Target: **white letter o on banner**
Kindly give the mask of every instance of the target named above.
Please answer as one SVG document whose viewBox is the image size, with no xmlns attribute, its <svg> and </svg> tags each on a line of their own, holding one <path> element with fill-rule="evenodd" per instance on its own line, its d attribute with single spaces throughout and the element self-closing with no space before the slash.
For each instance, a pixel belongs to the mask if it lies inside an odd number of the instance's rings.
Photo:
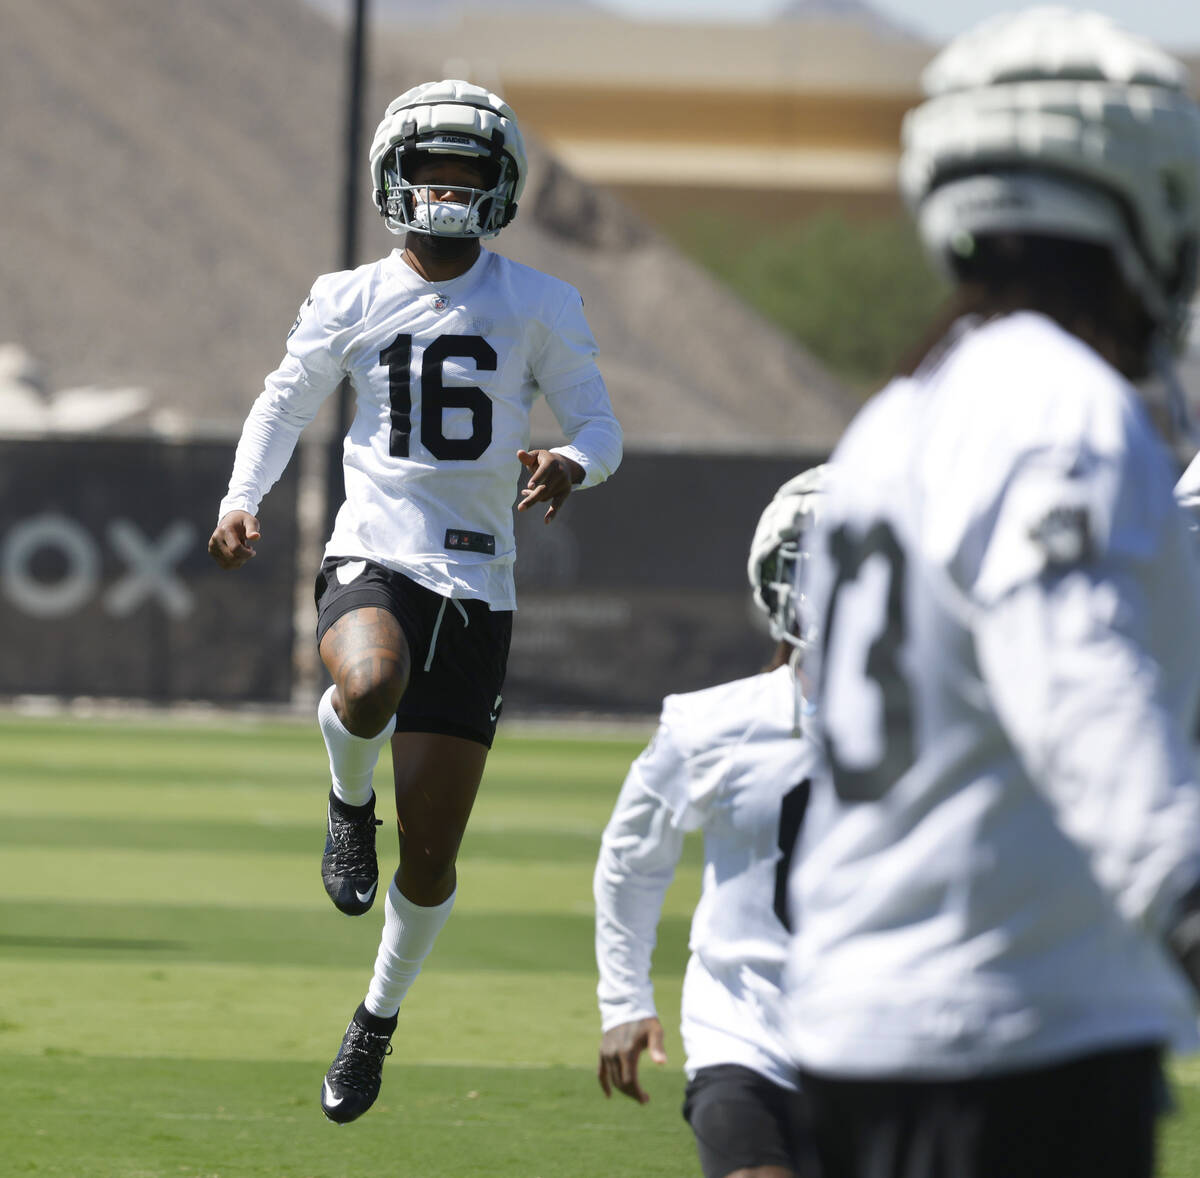
<svg viewBox="0 0 1200 1178">
<path fill-rule="evenodd" d="M 9 599 L 26 614 L 42 618 L 63 616 L 79 608 L 93 595 L 99 581 L 101 557 L 96 544 L 82 526 L 62 515 L 48 513 L 22 521 L 10 530 L 0 554 L 0 585 Z M 33 556 L 40 548 L 57 548 L 65 557 L 69 568 L 61 580 L 48 584 L 33 577 L 29 568 Z"/>
</svg>

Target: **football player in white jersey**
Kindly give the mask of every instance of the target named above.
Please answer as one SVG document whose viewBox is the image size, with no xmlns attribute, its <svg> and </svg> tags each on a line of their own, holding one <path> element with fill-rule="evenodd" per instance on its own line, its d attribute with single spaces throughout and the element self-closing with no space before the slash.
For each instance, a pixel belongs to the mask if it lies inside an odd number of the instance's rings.
<svg viewBox="0 0 1200 1178">
<path fill-rule="evenodd" d="M 900 180 L 926 243 L 957 283 L 952 307 L 908 368 L 862 410 L 836 449 L 805 584 L 818 622 L 816 713 L 830 771 L 815 782 L 789 894 L 801 926 L 789 952 L 787 1022 L 828 1178 L 1048 1178 L 1151 1175 L 1164 1049 L 1194 1047 L 1199 969 L 1200 794 L 1189 741 L 1200 689 L 1200 577 L 1185 520 L 1171 493 L 1176 467 L 1133 383 L 1168 361 L 1195 285 L 1200 221 L 1200 117 L 1181 64 L 1097 14 L 1047 7 L 999 17 L 946 47 L 924 74 L 928 100 L 906 118 Z"/>
<path fill-rule="evenodd" d="M 499 715 L 514 601 L 512 506 L 522 465 L 529 471 L 517 510 L 541 507 L 550 523 L 573 488 L 597 485 L 618 466 L 623 445 L 576 289 L 480 246 L 512 220 L 526 179 L 526 159 L 514 112 L 497 95 L 465 81 L 447 80 L 417 85 L 390 103 L 369 150 L 376 204 L 389 229 L 406 237 L 402 247 L 375 263 L 318 278 L 288 337 L 286 354 L 248 415 L 209 550 L 222 568 L 237 568 L 253 557 L 260 537 L 259 504 L 288 462 L 300 433 L 344 377 L 354 388 L 358 409 L 343 446 L 346 500 L 339 510 L 316 583 L 319 652 L 333 682 L 317 709 L 332 775 L 322 876 L 338 910 L 355 916 L 370 908 L 378 887 L 372 773 L 384 744 L 391 744 L 400 845 L 400 866 L 386 887 L 384 928 L 372 980 L 322 1086 L 322 1109 L 332 1121 L 351 1122 L 374 1103 L 400 1004 L 452 909 L 456 886 L 455 861 Z M 531 407 L 544 395 L 570 442 L 549 450 L 529 450 Z"/>
<path fill-rule="evenodd" d="M 789 1178 L 814 1174 L 812 1143 L 779 1024 L 778 1007 L 787 942 L 785 899 L 788 865 L 806 804 L 817 753 L 808 736 L 796 663 L 805 643 L 803 613 L 792 588 L 806 530 L 819 506 L 822 468 L 816 467 L 784 483 L 759 520 L 751 550 L 748 570 L 756 604 L 768 615 L 777 646 L 770 666 L 761 674 L 689 694 L 667 696 L 654 740 L 632 765 L 604 834 L 594 877 L 598 993 L 603 1029 L 597 1076 L 607 1097 L 614 1089 L 642 1103 L 648 1099 L 638 1080 L 638 1057 L 647 1049 L 655 1063 L 665 1063 L 662 1028 L 654 1003 L 649 967 L 662 905 L 688 830 L 703 830 L 705 863 L 702 893 L 693 918 L 681 1013 L 688 1082 L 684 1113 L 694 1131 L 704 1178 Z"/>
</svg>

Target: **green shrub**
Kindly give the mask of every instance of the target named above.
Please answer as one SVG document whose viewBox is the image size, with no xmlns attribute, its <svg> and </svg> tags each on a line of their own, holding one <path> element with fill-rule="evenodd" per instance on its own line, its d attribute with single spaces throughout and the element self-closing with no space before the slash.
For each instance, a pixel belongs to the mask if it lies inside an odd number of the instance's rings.
<svg viewBox="0 0 1200 1178">
<path fill-rule="evenodd" d="M 754 230 L 730 229 L 727 216 L 701 211 L 662 227 L 685 251 L 748 302 L 787 331 L 849 386 L 865 394 L 877 388 L 924 332 L 948 290 L 946 282 L 933 272 L 911 223 L 901 215 L 874 221 L 849 220 L 839 212 L 825 211 L 800 221 Z"/>
</svg>

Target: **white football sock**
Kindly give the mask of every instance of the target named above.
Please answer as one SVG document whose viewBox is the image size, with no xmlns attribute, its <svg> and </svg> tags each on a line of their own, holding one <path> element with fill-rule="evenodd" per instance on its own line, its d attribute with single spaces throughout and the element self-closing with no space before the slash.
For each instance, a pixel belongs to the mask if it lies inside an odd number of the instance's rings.
<svg viewBox="0 0 1200 1178">
<path fill-rule="evenodd" d="M 370 802 L 373 793 L 372 782 L 374 771 L 382 748 L 389 740 L 395 729 L 395 716 L 373 737 L 365 738 L 352 735 L 340 721 L 331 702 L 334 686 L 330 686 L 321 698 L 318 707 L 318 719 L 329 757 L 333 791 L 337 798 L 348 805 L 361 806 Z"/>
<path fill-rule="evenodd" d="M 404 896 L 393 879 L 385 900 L 385 922 L 372 980 L 365 1001 L 366 1009 L 373 1014 L 386 1018 L 397 1014 L 400 1005 L 451 912 L 456 892 L 439 905 L 428 907 L 415 905 Z"/>
</svg>

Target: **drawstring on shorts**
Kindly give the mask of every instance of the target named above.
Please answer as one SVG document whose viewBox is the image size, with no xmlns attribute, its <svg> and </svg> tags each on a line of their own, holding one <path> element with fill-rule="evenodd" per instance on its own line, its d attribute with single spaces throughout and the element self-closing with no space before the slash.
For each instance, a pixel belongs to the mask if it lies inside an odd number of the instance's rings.
<svg viewBox="0 0 1200 1178">
<path fill-rule="evenodd" d="M 433 631 L 427 656 L 423 669 L 426 673 L 430 670 L 435 654 L 437 642 L 446 608 L 447 600 L 455 606 L 463 621 L 464 629 L 469 625 L 469 616 L 463 604 L 458 599 L 442 597 Z"/>
</svg>

